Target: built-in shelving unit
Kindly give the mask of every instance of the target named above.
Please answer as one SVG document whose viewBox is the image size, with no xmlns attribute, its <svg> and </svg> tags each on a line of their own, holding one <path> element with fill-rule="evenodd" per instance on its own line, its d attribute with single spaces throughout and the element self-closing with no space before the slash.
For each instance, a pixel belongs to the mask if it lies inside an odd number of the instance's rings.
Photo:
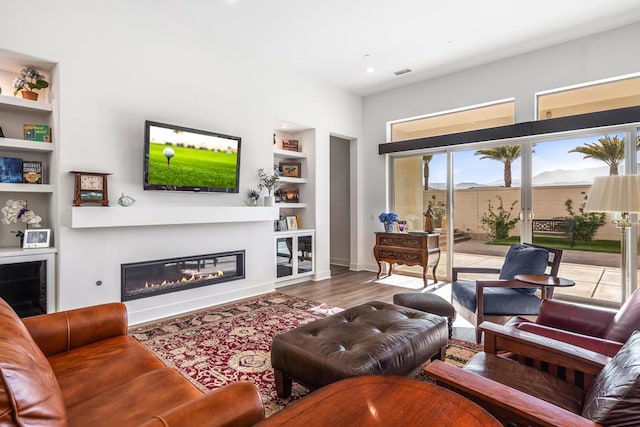
<svg viewBox="0 0 640 427">
<path fill-rule="evenodd" d="M 27 201 L 28 207 L 42 217 L 42 229 L 52 229 L 52 238 L 54 243 L 58 226 L 57 201 L 56 197 L 57 187 L 56 183 L 58 130 L 56 104 L 49 102 L 56 89 L 54 84 L 48 89 L 39 91 L 39 101 L 23 99 L 20 95 L 13 96 L 12 82 L 23 67 L 32 66 L 45 75 L 50 83 L 54 81 L 55 64 L 0 49 L 0 84 L 5 94 L 0 96 L 0 126 L 4 136 L 0 138 L 0 157 L 20 158 L 24 161 L 42 161 L 42 184 L 0 182 L 0 208 L 10 199 Z M 17 264 L 44 261 L 46 280 L 46 312 L 53 312 L 57 310 L 56 257 L 57 251 L 55 247 L 24 249 L 19 247 L 19 241 L 12 232 L 25 229 L 26 224 L 20 222 L 16 224 L 0 225 L 0 264 Z M 31 141 L 23 139 L 24 125 L 48 125 L 52 131 L 52 142 Z"/>
<path fill-rule="evenodd" d="M 56 210 L 53 206 L 55 199 L 56 187 L 55 183 L 56 167 L 57 130 L 54 121 L 55 112 L 53 104 L 47 102 L 48 96 L 47 91 L 41 91 L 38 101 L 29 100 L 16 96 L 0 95 L 0 125 L 4 136 L 0 138 L 0 157 L 8 157 L 19 158 L 25 161 L 37 161 L 42 162 L 42 184 L 0 182 L 0 205 L 4 206 L 7 200 L 26 200 L 29 208 L 43 218 L 42 228 L 54 229 L 56 224 Z M 23 129 L 25 124 L 48 125 L 55 132 L 53 142 L 32 141 L 23 139 Z M 0 49 L 0 82 L 3 88 L 11 90 L 8 83 L 18 74 L 21 68 L 15 66 L 15 60 L 7 61 L 14 65 L 4 67 L 3 53 Z M 15 237 L 8 232 L 23 229 L 25 224 L 20 223 L 0 227 L 0 247 L 13 247 L 17 243 Z M 37 67 L 38 70 L 45 73 L 49 79 L 51 69 Z M 25 66 L 29 64 L 25 58 Z"/>
<path fill-rule="evenodd" d="M 315 272 L 315 261 L 313 256 L 315 241 L 314 235 L 315 231 L 315 130 L 305 126 L 279 122 L 275 125 L 273 151 L 274 167 L 279 167 L 283 164 L 299 165 L 300 171 L 300 177 L 293 177 L 281 176 L 281 188 L 297 189 L 298 197 L 298 202 L 287 202 L 283 201 L 276 203 L 281 220 L 274 234 L 276 253 L 277 286 L 284 286 L 305 280 Z M 298 151 L 288 150 L 283 149 L 283 139 L 298 140 Z M 287 217 L 294 217 L 298 225 L 297 229 L 283 229 L 279 227 L 285 226 Z"/>
</svg>

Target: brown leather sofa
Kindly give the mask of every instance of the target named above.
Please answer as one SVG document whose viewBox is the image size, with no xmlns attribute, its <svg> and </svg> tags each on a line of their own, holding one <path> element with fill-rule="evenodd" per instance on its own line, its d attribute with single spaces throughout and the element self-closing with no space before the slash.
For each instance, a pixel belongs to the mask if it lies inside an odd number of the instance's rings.
<svg viewBox="0 0 640 427">
<path fill-rule="evenodd" d="M 204 394 L 176 371 L 168 367 L 142 345 L 127 335 L 127 312 L 124 304 L 114 303 L 20 319 L 6 302 L 0 299 L 0 425 L 95 426 L 239 426 L 252 425 L 264 418 L 264 408 L 256 386 L 248 382 L 238 382 L 208 393 Z"/>
</svg>

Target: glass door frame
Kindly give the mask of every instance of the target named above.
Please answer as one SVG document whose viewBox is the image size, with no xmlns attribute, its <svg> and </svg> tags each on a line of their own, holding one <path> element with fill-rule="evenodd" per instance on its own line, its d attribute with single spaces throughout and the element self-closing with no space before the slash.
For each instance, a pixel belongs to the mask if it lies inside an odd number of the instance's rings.
<svg viewBox="0 0 640 427">
<path fill-rule="evenodd" d="M 521 242 L 532 243 L 531 226 L 535 213 L 532 203 L 532 179 L 533 151 L 536 143 L 547 142 L 567 137 L 572 137 L 594 135 L 601 135 L 605 133 L 623 133 L 625 140 L 625 151 L 624 168 L 625 174 L 638 174 L 638 154 L 635 143 L 637 140 L 640 123 L 626 123 L 621 125 L 597 128 L 580 129 L 575 131 L 562 132 L 531 137 L 489 141 L 436 148 L 398 154 L 386 154 L 387 165 L 386 172 L 389 191 L 386 206 L 391 209 L 394 198 L 394 185 L 391 179 L 393 175 L 393 158 L 408 157 L 430 154 L 446 154 L 447 179 L 445 203 L 447 224 L 453 224 L 454 208 L 454 180 L 453 171 L 454 167 L 453 154 L 458 151 L 474 150 L 503 145 L 521 144 L 521 183 L 520 190 L 521 194 L 520 229 Z M 637 288 L 638 249 L 637 240 L 638 232 L 636 227 L 631 227 L 628 237 L 627 246 L 627 282 L 631 291 Z M 455 260 L 454 245 L 450 244 L 447 248 L 447 277 L 451 278 L 451 270 Z M 453 242 L 453 227 L 447 227 L 447 242 Z M 637 214 L 631 217 L 637 221 Z"/>
</svg>

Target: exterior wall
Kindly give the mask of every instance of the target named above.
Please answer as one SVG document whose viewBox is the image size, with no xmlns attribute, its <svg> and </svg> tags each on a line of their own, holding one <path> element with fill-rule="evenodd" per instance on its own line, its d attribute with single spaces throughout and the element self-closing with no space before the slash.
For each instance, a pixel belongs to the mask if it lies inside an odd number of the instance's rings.
<svg viewBox="0 0 640 427">
<path fill-rule="evenodd" d="M 512 203 L 516 201 L 510 218 L 517 218 L 520 211 L 520 188 L 480 188 L 474 189 L 455 190 L 454 195 L 454 228 L 481 238 L 488 233 L 482 227 L 481 218 L 483 214 L 488 212 L 488 202 L 491 200 L 495 212 L 499 204 L 498 196 L 502 197 L 504 209 L 508 211 Z M 579 213 L 578 209 L 583 201 L 584 193 L 588 192 L 590 186 L 538 186 L 533 188 L 533 209 L 536 219 L 550 219 L 568 215 L 564 202 L 570 198 L 573 202 L 573 209 L 575 213 Z M 621 237 L 619 232 L 608 218 L 608 222 L 599 229 L 594 238 L 608 240 L 617 240 Z M 443 191 L 424 191 L 424 211 L 427 205 L 427 201 L 436 195 L 436 200 L 442 200 Z M 518 236 L 522 233 L 520 231 L 521 221 L 510 233 L 511 236 Z"/>
</svg>

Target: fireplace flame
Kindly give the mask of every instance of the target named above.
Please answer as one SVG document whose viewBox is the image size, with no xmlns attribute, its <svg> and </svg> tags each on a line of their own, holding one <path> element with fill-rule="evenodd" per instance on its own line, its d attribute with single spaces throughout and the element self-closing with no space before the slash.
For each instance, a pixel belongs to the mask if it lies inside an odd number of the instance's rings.
<svg viewBox="0 0 640 427">
<path fill-rule="evenodd" d="M 218 271 L 211 273 L 204 274 L 195 272 L 191 272 L 191 276 L 184 276 L 177 280 L 163 280 L 161 283 L 145 282 L 144 287 L 146 289 L 151 288 L 155 288 L 172 285 L 180 283 L 188 283 L 203 280 L 207 280 L 219 278 L 224 275 L 223 271 L 219 270 Z"/>
</svg>

